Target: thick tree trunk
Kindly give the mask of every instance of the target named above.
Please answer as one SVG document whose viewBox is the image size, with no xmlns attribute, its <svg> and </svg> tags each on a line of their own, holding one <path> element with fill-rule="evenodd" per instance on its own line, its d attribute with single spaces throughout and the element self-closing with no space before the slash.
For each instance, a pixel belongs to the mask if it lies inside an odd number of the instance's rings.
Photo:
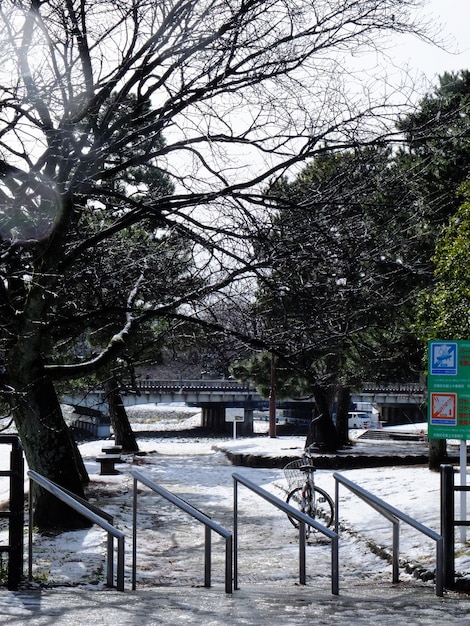
<svg viewBox="0 0 470 626">
<path fill-rule="evenodd" d="M 306 445 L 314 444 L 320 451 L 331 452 L 335 452 L 338 448 L 338 440 L 336 430 L 331 415 L 331 411 L 326 392 L 322 389 L 316 386 L 314 393 L 316 403 L 319 414 L 310 424 L 306 442 Z"/>
<path fill-rule="evenodd" d="M 15 398 L 13 414 L 29 468 L 81 497 L 84 497 L 83 483 L 88 477 L 77 447 L 64 420 L 54 386 L 39 358 L 33 359 L 23 343 L 20 350 L 21 341 L 8 357 L 7 368 L 9 383 L 15 390 Z M 33 502 L 34 508 L 34 524 L 41 528 L 75 528 L 89 526 L 89 522 L 76 512 L 47 491 L 35 485 Z"/>
<path fill-rule="evenodd" d="M 435 471 L 440 471 L 440 465 L 447 461 L 447 448 L 445 439 L 429 439 L 429 469 Z"/>
<path fill-rule="evenodd" d="M 336 428 L 339 446 L 345 446 L 349 444 L 349 439 L 348 416 L 350 401 L 350 389 L 345 387 L 340 386 L 337 395 L 337 409 Z"/>
<path fill-rule="evenodd" d="M 119 384 L 116 378 L 112 377 L 105 382 L 105 391 L 109 408 L 109 414 L 114 433 L 115 440 L 115 444 L 122 446 L 123 452 L 130 453 L 137 452 L 139 449 L 135 436 L 133 432 L 124 406 L 119 391 Z"/>
</svg>

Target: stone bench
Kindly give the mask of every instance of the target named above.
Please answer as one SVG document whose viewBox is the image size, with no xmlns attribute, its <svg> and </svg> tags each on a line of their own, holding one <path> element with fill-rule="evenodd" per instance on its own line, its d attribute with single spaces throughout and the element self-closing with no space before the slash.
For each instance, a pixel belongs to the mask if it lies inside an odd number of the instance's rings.
<svg viewBox="0 0 470 626">
<path fill-rule="evenodd" d="M 100 464 L 100 468 L 99 475 L 114 475 L 120 472 L 115 468 L 115 464 L 124 462 L 122 459 L 120 454 L 110 454 L 107 453 L 97 456 L 95 460 Z"/>
<path fill-rule="evenodd" d="M 102 453 L 107 454 L 121 454 L 122 452 L 122 446 L 120 445 L 109 445 L 111 446 L 106 446 L 102 448 Z"/>
</svg>

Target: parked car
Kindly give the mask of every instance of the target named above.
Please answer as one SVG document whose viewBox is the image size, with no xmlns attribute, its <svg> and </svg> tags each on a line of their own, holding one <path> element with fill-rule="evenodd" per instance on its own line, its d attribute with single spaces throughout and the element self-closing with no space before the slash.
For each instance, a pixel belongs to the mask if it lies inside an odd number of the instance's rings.
<svg viewBox="0 0 470 626">
<path fill-rule="evenodd" d="M 356 429 L 365 429 L 369 428 L 371 424 L 372 418 L 371 414 L 363 412 L 348 412 L 348 427 Z"/>
</svg>

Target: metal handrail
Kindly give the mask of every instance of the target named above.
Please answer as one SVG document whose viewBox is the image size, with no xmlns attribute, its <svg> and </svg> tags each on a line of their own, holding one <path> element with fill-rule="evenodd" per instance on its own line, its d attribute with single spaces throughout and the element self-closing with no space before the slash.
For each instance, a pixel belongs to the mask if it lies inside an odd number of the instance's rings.
<svg viewBox="0 0 470 626">
<path fill-rule="evenodd" d="M 28 470 L 27 474 L 31 480 L 37 483 L 55 496 L 60 500 L 94 523 L 98 525 L 106 531 L 108 535 L 107 550 L 107 585 L 112 587 L 114 575 L 113 572 L 113 538 L 117 539 L 117 581 L 116 586 L 118 591 L 124 591 L 124 562 L 125 534 L 121 531 L 117 529 L 106 519 L 113 519 L 110 515 L 100 510 L 95 506 L 87 503 L 81 498 L 64 489 L 52 481 L 32 470 Z M 29 581 L 32 581 L 32 539 L 33 517 L 32 494 L 33 491 L 30 485 L 29 494 Z"/>
<path fill-rule="evenodd" d="M 183 511 L 200 522 L 205 525 L 205 552 L 204 587 L 211 587 L 211 531 L 214 531 L 225 539 L 225 589 L 226 593 L 232 593 L 233 588 L 232 579 L 232 533 L 225 529 L 199 510 L 176 495 L 150 480 L 138 470 L 132 469 L 130 472 L 134 479 L 133 500 L 133 548 L 132 571 L 132 590 L 136 589 L 137 534 L 137 482 L 139 481 Z"/>
<path fill-rule="evenodd" d="M 233 473 L 234 485 L 234 581 L 235 589 L 238 589 L 238 483 L 240 483 L 285 513 L 299 522 L 299 578 L 300 584 L 306 584 L 306 525 L 311 526 L 331 540 L 331 564 L 332 594 L 338 595 L 339 591 L 338 543 L 338 533 L 329 529 L 309 516 L 301 512 L 285 502 L 239 474 Z"/>
<path fill-rule="evenodd" d="M 392 549 L 392 575 L 394 584 L 399 581 L 399 528 L 400 520 L 427 536 L 436 542 L 436 596 L 443 596 L 444 586 L 444 541 L 442 536 L 434 531 L 361 487 L 338 473 L 334 473 L 333 476 L 335 480 L 335 530 L 338 531 L 339 507 L 339 484 L 343 485 L 373 508 L 393 524 Z"/>
</svg>

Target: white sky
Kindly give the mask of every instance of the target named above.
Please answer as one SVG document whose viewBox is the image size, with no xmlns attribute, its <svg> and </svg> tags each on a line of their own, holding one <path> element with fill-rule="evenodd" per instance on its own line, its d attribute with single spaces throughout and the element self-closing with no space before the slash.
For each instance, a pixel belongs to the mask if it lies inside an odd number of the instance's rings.
<svg viewBox="0 0 470 626">
<path fill-rule="evenodd" d="M 470 39 L 469 35 L 470 21 L 470 0 L 430 0 L 422 12 L 426 19 L 431 21 L 436 28 L 441 26 L 441 37 L 444 43 L 445 51 L 431 45 L 419 42 L 415 39 L 406 37 L 400 38 L 400 43 L 394 50 L 394 62 L 408 64 L 411 70 L 418 75 L 424 73 L 432 83 L 436 85 L 436 77 L 447 71 L 457 71 L 463 69 L 470 69 Z"/>
</svg>

